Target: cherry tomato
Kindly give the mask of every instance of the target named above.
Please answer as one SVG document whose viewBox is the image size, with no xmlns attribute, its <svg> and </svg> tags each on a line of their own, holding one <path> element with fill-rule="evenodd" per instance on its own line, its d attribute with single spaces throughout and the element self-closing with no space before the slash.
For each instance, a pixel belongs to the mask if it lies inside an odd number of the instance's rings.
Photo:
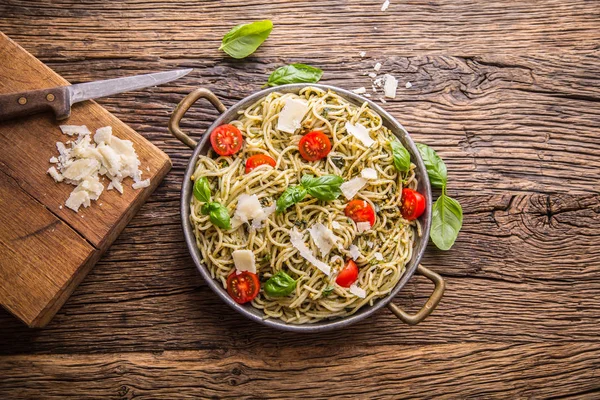
<svg viewBox="0 0 600 400">
<path fill-rule="evenodd" d="M 407 220 L 414 220 L 423 214 L 426 204 L 425 197 L 417 191 L 405 187 L 402 191 L 402 200 L 401 213 L 403 217 Z"/>
<path fill-rule="evenodd" d="M 341 270 L 336 279 L 336 283 L 341 286 L 346 288 L 351 286 L 356 280 L 358 276 L 358 268 L 356 264 L 353 260 L 348 260 L 346 264 L 342 270 Z"/>
<path fill-rule="evenodd" d="M 228 124 L 224 124 L 216 128 L 211 132 L 210 139 L 212 146 L 216 153 L 222 156 L 226 156 L 233 155 L 241 149 L 243 141 L 242 134 L 239 129 L 232 125 Z"/>
<path fill-rule="evenodd" d="M 363 200 L 352 200 L 346 205 L 344 212 L 346 216 L 350 218 L 356 222 L 369 222 L 372 227 L 375 223 L 376 216 L 374 210 L 369 203 Z"/>
<path fill-rule="evenodd" d="M 245 174 L 250 172 L 257 167 L 261 165 L 266 165 L 264 164 L 270 165 L 275 168 L 277 162 L 271 157 L 267 155 L 262 154 L 258 154 L 252 156 L 247 159 L 246 163 Z"/>
<path fill-rule="evenodd" d="M 236 271 L 229 275 L 227 282 L 227 291 L 232 298 L 239 304 L 243 304 L 252 300 L 258 295 L 260 288 L 260 283 L 257 275 L 253 273 L 246 271 L 243 272 L 238 275 Z"/>
<path fill-rule="evenodd" d="M 322 131 L 312 131 L 302 137 L 299 143 L 299 150 L 302 157 L 308 161 L 315 161 L 323 158 L 327 156 L 331 149 L 331 143 L 328 137 Z"/>
</svg>

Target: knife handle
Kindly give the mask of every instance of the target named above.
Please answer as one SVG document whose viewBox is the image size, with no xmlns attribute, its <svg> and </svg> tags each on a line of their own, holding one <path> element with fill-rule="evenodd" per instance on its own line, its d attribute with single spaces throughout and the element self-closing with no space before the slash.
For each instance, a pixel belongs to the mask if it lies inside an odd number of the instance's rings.
<svg viewBox="0 0 600 400">
<path fill-rule="evenodd" d="M 70 115 L 70 94 L 67 86 L 61 86 L 48 89 L 35 90 L 18 93 L 12 93 L 0 95 L 0 120 L 6 120 L 52 110 L 58 120 L 67 119 Z"/>
</svg>

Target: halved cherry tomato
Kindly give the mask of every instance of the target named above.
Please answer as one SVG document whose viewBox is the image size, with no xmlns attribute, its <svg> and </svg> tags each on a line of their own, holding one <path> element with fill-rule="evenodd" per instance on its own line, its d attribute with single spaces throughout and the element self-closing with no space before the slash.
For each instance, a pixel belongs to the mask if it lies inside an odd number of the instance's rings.
<svg viewBox="0 0 600 400">
<path fill-rule="evenodd" d="M 344 212 L 346 216 L 350 218 L 356 222 L 369 222 L 372 227 L 375 223 L 376 216 L 374 210 L 369 203 L 363 200 L 352 200 L 346 205 Z"/>
<path fill-rule="evenodd" d="M 224 124 L 214 129 L 211 133 L 210 140 L 213 148 L 219 155 L 224 156 L 233 155 L 241 149 L 243 142 L 242 134 L 239 129 L 232 125 L 228 124 Z"/>
<path fill-rule="evenodd" d="M 247 159 L 246 164 L 245 173 L 249 173 L 258 166 L 267 164 L 273 167 L 277 166 L 276 165 L 276 161 L 271 157 L 267 155 L 261 154 L 257 154 L 252 156 Z"/>
<path fill-rule="evenodd" d="M 402 191 L 402 200 L 401 213 L 403 217 L 407 220 L 414 220 L 423 214 L 426 204 L 425 197 L 418 192 L 412 189 L 408 188 L 404 188 Z"/>
<path fill-rule="evenodd" d="M 302 157 L 308 161 L 315 161 L 324 158 L 331 150 L 331 143 L 328 137 L 322 131 L 312 131 L 302 137 L 299 143 L 299 150 Z"/>
<path fill-rule="evenodd" d="M 232 298 L 239 304 L 243 304 L 252 300 L 258 295 L 260 288 L 260 282 L 256 274 L 246 271 L 241 272 L 239 276 L 235 270 L 229 276 L 227 280 L 227 291 Z"/>
<path fill-rule="evenodd" d="M 351 286 L 356 280 L 358 276 L 358 268 L 356 264 L 353 260 L 348 260 L 348 261 L 344 268 L 341 270 L 336 279 L 336 283 L 341 286 L 346 288 Z"/>
</svg>

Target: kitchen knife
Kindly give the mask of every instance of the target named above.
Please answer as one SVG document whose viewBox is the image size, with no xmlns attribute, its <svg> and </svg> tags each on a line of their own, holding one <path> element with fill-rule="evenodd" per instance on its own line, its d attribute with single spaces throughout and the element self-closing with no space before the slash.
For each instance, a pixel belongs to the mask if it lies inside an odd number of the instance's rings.
<svg viewBox="0 0 600 400">
<path fill-rule="evenodd" d="M 175 80 L 188 74 L 192 69 L 175 70 L 134 76 L 62 86 L 52 88 L 0 95 L 0 120 L 5 120 L 46 111 L 53 110 L 57 120 L 69 118 L 72 104 L 92 99 L 109 96 L 115 94 L 163 84 Z"/>
</svg>

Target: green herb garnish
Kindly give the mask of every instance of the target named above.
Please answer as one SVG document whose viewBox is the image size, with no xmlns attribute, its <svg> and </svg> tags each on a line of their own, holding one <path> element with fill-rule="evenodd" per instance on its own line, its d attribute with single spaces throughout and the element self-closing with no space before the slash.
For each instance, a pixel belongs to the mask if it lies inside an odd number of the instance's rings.
<svg viewBox="0 0 600 400">
<path fill-rule="evenodd" d="M 341 191 L 340 187 L 343 182 L 342 178 L 336 175 L 325 175 L 317 178 L 311 175 L 303 175 L 300 185 L 288 187 L 278 199 L 276 203 L 276 208 L 278 212 L 282 212 L 292 205 L 302 201 L 307 194 L 323 201 L 330 201 L 336 199 L 341 195 Z"/>
<path fill-rule="evenodd" d="M 297 282 L 287 274 L 283 271 L 279 271 L 279 272 L 270 278 L 264 285 L 264 290 L 266 294 L 272 297 L 283 297 L 288 295 L 293 292 L 296 286 Z"/>
<path fill-rule="evenodd" d="M 229 212 L 227 208 L 220 203 L 211 201 L 211 191 L 210 186 L 206 177 L 200 177 L 194 182 L 193 193 L 194 196 L 198 201 L 206 203 L 201 206 L 201 213 L 209 216 L 210 221 L 216 226 L 223 229 L 229 229 L 231 228 Z"/>
<path fill-rule="evenodd" d="M 437 247 L 442 250 L 447 250 L 451 248 L 455 241 L 462 226 L 463 218 L 462 208 L 458 201 L 446 195 L 447 173 L 446 165 L 433 149 L 426 145 L 417 143 L 417 146 L 425 164 L 432 188 L 433 187 L 442 189 L 442 193 L 433 205 L 432 210 L 432 221 L 430 233 L 430 238 Z"/>
<path fill-rule="evenodd" d="M 239 59 L 244 58 L 251 54 L 267 39 L 273 28 L 273 23 L 269 20 L 263 20 L 247 24 L 239 25 L 231 29 L 222 39 L 222 44 L 219 48 L 234 58 Z"/>
<path fill-rule="evenodd" d="M 270 86 L 274 86 L 297 83 L 315 83 L 319 81 L 322 76 L 323 72 L 321 69 L 304 64 L 297 63 L 280 67 L 271 74 L 266 85 Z"/>
<path fill-rule="evenodd" d="M 400 143 L 400 141 L 395 139 L 389 142 L 392 152 L 393 158 L 393 162 L 396 169 L 400 172 L 407 172 L 410 168 L 410 154 L 406 148 Z"/>
</svg>

